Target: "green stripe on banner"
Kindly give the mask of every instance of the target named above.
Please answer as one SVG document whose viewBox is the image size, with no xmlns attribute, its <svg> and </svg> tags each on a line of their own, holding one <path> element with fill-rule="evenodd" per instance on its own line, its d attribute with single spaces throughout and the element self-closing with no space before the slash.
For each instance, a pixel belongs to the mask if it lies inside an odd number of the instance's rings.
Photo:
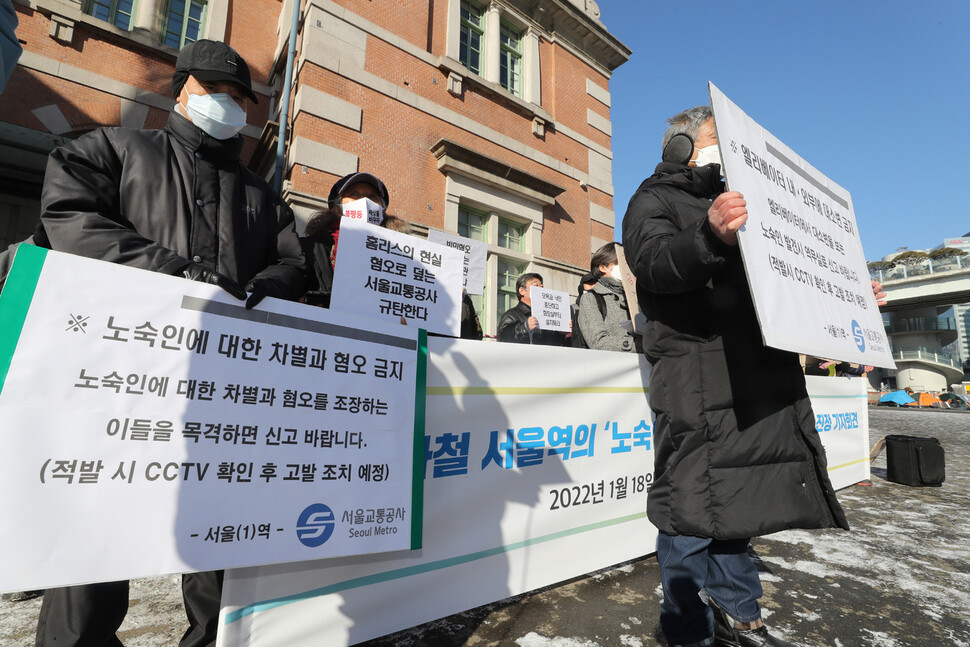
<svg viewBox="0 0 970 647">
<path fill-rule="evenodd" d="M 428 358 L 427 333 L 426 329 L 419 329 L 418 340 L 414 413 L 414 426 L 412 482 L 411 523 L 411 550 L 422 548 L 423 534 L 423 510 L 424 480 L 422 476 L 425 468 L 425 451 L 424 446 L 426 407 L 426 400 L 425 391 L 427 380 L 427 362 Z"/>
<path fill-rule="evenodd" d="M 460 395 L 539 395 L 562 394 L 598 394 L 649 393 L 649 388 L 644 386 L 634 387 L 517 387 L 494 387 L 490 386 L 474 387 L 459 387 L 442 386 L 438 387 L 426 387 L 427 395 L 443 395 L 447 396 Z"/>
<path fill-rule="evenodd" d="M 48 250 L 28 244 L 21 244 L 17 249 L 11 270 L 0 294 L 0 392 L 1 394 L 25 321 Z"/>
<path fill-rule="evenodd" d="M 353 579 L 301 593 L 256 603 L 241 608 L 226 615 L 226 625 L 230 624 L 250 615 L 312 598 L 421 574 L 472 562 L 558 539 L 645 518 L 647 513 L 643 512 L 562 531 L 539 537 L 494 548 L 414 566 L 394 570 Z"/>
</svg>

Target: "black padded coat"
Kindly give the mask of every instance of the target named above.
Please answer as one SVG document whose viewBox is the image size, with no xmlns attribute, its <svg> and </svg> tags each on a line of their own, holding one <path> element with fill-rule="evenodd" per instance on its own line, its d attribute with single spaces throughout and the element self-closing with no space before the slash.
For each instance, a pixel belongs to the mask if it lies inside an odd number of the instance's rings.
<svg viewBox="0 0 970 647">
<path fill-rule="evenodd" d="M 41 221 L 55 250 L 178 276 L 191 260 L 206 265 L 245 286 L 252 278 L 270 279 L 279 289 L 279 294 L 296 300 L 305 290 L 305 263 L 293 223 L 292 211 L 281 202 L 265 181 L 240 163 L 241 139 L 215 140 L 184 118 L 172 111 L 165 130 L 97 129 L 53 151 L 48 160 L 41 204 Z"/>
<path fill-rule="evenodd" d="M 849 527 L 827 475 L 826 458 L 819 438 L 797 355 L 763 345 L 738 248 L 725 245 L 714 236 L 707 223 L 707 211 L 714 197 L 724 191 L 717 164 L 696 168 L 661 162 L 654 175 L 643 182 L 631 200 L 623 221 L 623 247 L 637 281 L 638 301 L 648 320 L 643 349 L 651 363 L 650 402 L 655 414 L 655 473 L 647 504 L 648 517 L 663 533 L 727 539 L 747 538 L 792 528 Z"/>
</svg>

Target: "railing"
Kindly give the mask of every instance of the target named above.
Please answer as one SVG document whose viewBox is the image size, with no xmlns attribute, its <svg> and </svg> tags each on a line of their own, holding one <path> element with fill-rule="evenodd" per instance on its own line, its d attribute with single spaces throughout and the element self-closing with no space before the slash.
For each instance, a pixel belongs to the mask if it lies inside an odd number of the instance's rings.
<svg viewBox="0 0 970 647">
<path fill-rule="evenodd" d="M 955 256 L 942 259 L 928 259 L 916 265 L 908 266 L 901 264 L 887 270 L 870 271 L 870 277 L 882 283 L 914 277 L 931 275 L 944 272 L 970 269 L 970 255 L 965 256 Z"/>
<path fill-rule="evenodd" d="M 898 333 L 917 332 L 957 331 L 955 319 L 951 318 L 908 318 L 895 320 L 884 328 L 888 334 Z"/>
<path fill-rule="evenodd" d="M 893 351 L 893 359 L 896 361 L 919 360 L 949 366 L 963 373 L 963 366 L 961 362 L 938 352 L 931 352 L 920 349 L 918 350 Z"/>
</svg>

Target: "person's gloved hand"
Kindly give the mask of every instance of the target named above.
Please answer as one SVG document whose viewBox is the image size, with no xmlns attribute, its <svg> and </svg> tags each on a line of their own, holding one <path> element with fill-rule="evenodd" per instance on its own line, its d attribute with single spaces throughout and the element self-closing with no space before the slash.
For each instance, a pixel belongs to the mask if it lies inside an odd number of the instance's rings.
<svg viewBox="0 0 970 647">
<path fill-rule="evenodd" d="M 218 286 L 236 298 L 242 300 L 247 298 L 246 291 L 232 279 L 200 264 L 193 262 L 183 269 L 183 276 L 188 279 Z"/>
<path fill-rule="evenodd" d="M 263 278 L 254 278 L 246 285 L 245 290 L 250 293 L 245 305 L 246 309 L 251 309 L 263 300 L 264 297 L 269 296 L 280 298 L 286 298 L 286 296 L 280 289 L 276 282 L 272 280 Z"/>
</svg>

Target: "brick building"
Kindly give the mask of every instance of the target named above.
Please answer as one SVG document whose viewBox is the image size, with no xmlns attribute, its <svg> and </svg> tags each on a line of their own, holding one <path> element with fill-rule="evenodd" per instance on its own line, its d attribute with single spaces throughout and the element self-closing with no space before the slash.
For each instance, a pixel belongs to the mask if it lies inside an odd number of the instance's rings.
<svg viewBox="0 0 970 647">
<path fill-rule="evenodd" d="M 322 206 L 335 178 L 358 169 L 373 172 L 386 181 L 392 197 L 389 212 L 410 221 L 417 236 L 433 227 L 488 242 L 489 250 L 485 296 L 477 300 L 484 327 L 493 334 L 498 316 L 514 302 L 514 280 L 525 270 L 542 273 L 547 287 L 574 292 L 578 277 L 587 270 L 591 250 L 614 238 L 609 81 L 613 70 L 627 60 L 631 52 L 604 27 L 594 0 L 305 0 L 293 79 L 283 194 L 302 220 Z M 199 36 L 226 41 L 249 61 L 260 104 L 251 108 L 245 153 L 252 167 L 269 179 L 273 173 L 292 0 L 85 0 L 14 0 L 21 21 L 17 32 L 26 50 L 0 102 L 0 244 L 25 238 L 34 225 L 45 154 L 60 142 L 99 126 L 161 127 L 173 103 L 169 83 L 178 47 Z"/>
</svg>

